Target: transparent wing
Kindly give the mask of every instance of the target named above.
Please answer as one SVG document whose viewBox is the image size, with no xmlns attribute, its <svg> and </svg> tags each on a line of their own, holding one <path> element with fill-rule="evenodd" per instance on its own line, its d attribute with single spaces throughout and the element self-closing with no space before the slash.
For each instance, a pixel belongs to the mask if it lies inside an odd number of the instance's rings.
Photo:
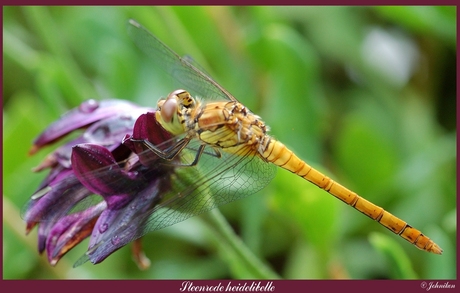
<svg viewBox="0 0 460 293">
<path fill-rule="evenodd" d="M 148 31 L 148 30 L 135 21 L 131 19 L 128 24 L 128 33 L 139 48 L 152 58 L 156 65 L 170 75 L 184 87 L 188 91 L 194 96 L 198 96 L 207 100 L 236 100 L 233 96 L 204 72 L 190 62 L 188 57 L 182 58 Z"/>
<path fill-rule="evenodd" d="M 276 166 L 266 162 L 256 155 L 251 147 L 242 148 L 238 153 L 227 153 L 221 150 L 219 151 L 220 157 L 216 155 L 216 151 L 211 147 L 207 146 L 196 166 L 188 166 L 195 158 L 201 143 L 194 138 L 181 152 L 178 160 L 170 161 L 158 160 L 147 169 L 149 173 L 162 174 L 168 169 L 173 168 L 173 172 L 165 179 L 169 184 L 160 194 L 161 199 L 147 212 L 139 214 L 136 222 L 143 223 L 134 239 L 150 231 L 157 230 L 175 224 L 224 204 L 246 197 L 264 188 L 273 178 L 276 172 Z M 70 177 L 63 181 L 65 190 L 56 190 L 55 198 L 48 199 L 52 202 L 46 209 L 46 214 L 39 214 L 35 217 L 29 218 L 42 222 L 54 222 L 66 215 L 85 210 L 101 202 L 102 196 L 94 195 L 80 184 L 76 177 Z M 112 165 L 86 173 L 85 177 L 89 180 L 96 180 L 100 177 L 113 178 L 113 184 L 117 184 L 118 179 L 114 173 Z M 61 195 L 65 192 L 73 194 L 75 200 L 71 201 Z M 127 190 L 135 190 L 139 186 L 125 186 Z M 131 164 L 129 160 L 122 164 Z M 111 179 L 106 179 L 109 185 Z M 170 165 L 165 169 L 164 165 Z M 149 149 L 144 152 L 151 152 Z"/>
<path fill-rule="evenodd" d="M 221 152 L 221 158 L 209 155 L 203 156 L 196 167 L 176 168 L 177 180 L 173 182 L 173 189 L 165 195 L 165 201 L 154 208 L 145 225 L 145 233 L 151 230 L 156 230 L 176 223 L 210 210 L 216 207 L 248 196 L 264 188 L 273 178 L 276 172 L 276 166 L 269 164 L 258 157 L 253 155 L 253 151 L 249 147 L 242 149 L 238 155 Z M 194 150 L 186 149 L 181 154 L 183 161 L 189 161 L 195 154 Z M 211 148 L 208 152 L 212 152 Z"/>
<path fill-rule="evenodd" d="M 215 151 L 207 146 L 197 166 L 175 167 L 174 174 L 170 179 L 171 185 L 168 190 L 162 193 L 160 202 L 147 212 L 139 215 L 135 222 L 140 224 L 131 240 L 138 238 L 151 231 L 160 229 L 177 223 L 217 207 L 248 196 L 264 188 L 273 178 L 276 172 L 276 166 L 263 161 L 260 157 L 254 155 L 254 151 L 249 147 L 241 149 L 240 153 L 232 154 L 221 152 L 221 158 L 214 155 Z M 180 154 L 182 163 L 188 164 L 196 157 L 196 151 L 199 147 L 199 142 L 194 140 Z"/>
</svg>

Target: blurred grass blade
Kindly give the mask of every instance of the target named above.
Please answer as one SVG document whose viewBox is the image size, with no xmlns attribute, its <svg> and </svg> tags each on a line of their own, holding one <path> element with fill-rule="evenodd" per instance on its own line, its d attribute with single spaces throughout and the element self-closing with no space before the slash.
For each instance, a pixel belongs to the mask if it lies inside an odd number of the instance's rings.
<svg viewBox="0 0 460 293">
<path fill-rule="evenodd" d="M 395 268 L 392 272 L 392 278 L 409 279 L 417 279 L 418 277 L 413 268 L 409 257 L 396 241 L 389 236 L 385 234 L 379 233 L 371 233 L 369 237 L 370 243 L 381 252 L 384 256 L 390 263 L 390 267 Z"/>
<path fill-rule="evenodd" d="M 279 279 L 280 277 L 251 252 L 249 249 L 234 232 L 226 220 L 220 212 L 219 209 L 214 209 L 205 215 L 211 221 L 212 229 L 215 233 L 214 236 L 218 239 L 222 239 L 222 241 L 218 241 L 218 245 L 226 250 L 237 258 L 232 258 L 231 264 L 234 269 L 240 270 L 244 269 L 249 275 L 244 276 L 245 278 L 258 279 Z M 242 277 L 243 272 L 239 273 L 235 272 L 240 275 L 237 277 Z"/>
</svg>

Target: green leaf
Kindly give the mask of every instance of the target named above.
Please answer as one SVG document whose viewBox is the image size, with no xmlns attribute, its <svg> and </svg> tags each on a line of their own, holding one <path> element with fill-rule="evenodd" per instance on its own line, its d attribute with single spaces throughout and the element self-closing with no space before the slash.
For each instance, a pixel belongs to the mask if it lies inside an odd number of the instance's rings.
<svg viewBox="0 0 460 293">
<path fill-rule="evenodd" d="M 410 258 L 395 240 L 389 236 L 379 233 L 371 233 L 369 236 L 370 243 L 383 254 L 389 263 L 389 267 L 391 268 L 392 278 L 397 279 L 418 279 L 417 275 L 413 269 L 411 263 Z"/>
</svg>

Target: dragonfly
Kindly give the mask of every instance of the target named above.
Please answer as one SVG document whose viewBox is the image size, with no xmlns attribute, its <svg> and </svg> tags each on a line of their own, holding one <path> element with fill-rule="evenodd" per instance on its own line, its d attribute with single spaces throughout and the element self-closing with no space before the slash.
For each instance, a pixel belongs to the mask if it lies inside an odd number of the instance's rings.
<svg viewBox="0 0 460 293">
<path fill-rule="evenodd" d="M 207 74 L 187 58 L 182 58 L 135 20 L 129 20 L 128 33 L 139 48 L 152 58 L 155 64 L 179 82 L 184 89 L 176 89 L 165 98 L 159 100 L 155 116 L 160 125 L 174 137 L 173 146 L 165 150 L 146 140 L 135 141 L 143 144 L 147 150 L 166 161 L 182 162 L 184 168 L 178 168 L 180 174 L 190 174 L 186 184 L 179 184 L 166 197 L 170 199 L 159 204 L 145 224 L 147 230 L 154 230 L 167 226 L 226 203 L 248 196 L 265 187 L 275 175 L 276 167 L 283 168 L 312 183 L 367 216 L 422 250 L 436 254 L 442 254 L 442 249 L 434 242 L 420 231 L 399 218 L 323 174 L 305 162 L 281 142 L 268 135 L 269 128 L 260 117 L 253 113 Z"/>
</svg>

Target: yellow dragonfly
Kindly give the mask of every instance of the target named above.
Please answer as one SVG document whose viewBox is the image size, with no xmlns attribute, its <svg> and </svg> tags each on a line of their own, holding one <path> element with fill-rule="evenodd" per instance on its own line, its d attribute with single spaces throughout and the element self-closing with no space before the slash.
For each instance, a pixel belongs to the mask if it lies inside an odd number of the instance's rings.
<svg viewBox="0 0 460 293">
<path fill-rule="evenodd" d="M 146 140 L 139 141 L 150 151 L 163 159 L 182 164 L 177 170 L 177 178 L 188 176 L 189 179 L 177 184 L 168 194 L 164 195 L 161 203 L 152 212 L 146 224 L 146 230 L 155 230 L 175 223 L 218 206 L 252 194 L 266 186 L 274 176 L 277 166 L 285 169 L 309 181 L 382 225 L 422 250 L 441 255 L 442 249 L 428 237 L 402 220 L 331 179 L 309 165 L 297 156 L 283 144 L 267 134 L 269 129 L 262 120 L 189 60 L 178 55 L 154 36 L 146 29 L 134 20 L 129 20 L 128 32 L 136 44 L 148 55 L 153 58 L 155 64 L 177 79 L 186 90 L 177 89 L 157 103 L 156 119 L 163 128 L 174 136 L 174 146 L 165 150 Z"/>
</svg>

